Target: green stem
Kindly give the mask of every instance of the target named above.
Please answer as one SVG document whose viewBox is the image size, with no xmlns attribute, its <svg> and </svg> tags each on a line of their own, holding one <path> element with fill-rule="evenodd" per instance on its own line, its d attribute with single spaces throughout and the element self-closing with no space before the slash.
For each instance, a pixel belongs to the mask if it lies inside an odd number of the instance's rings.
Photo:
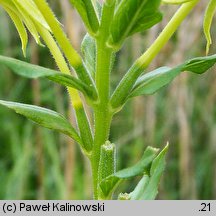
<svg viewBox="0 0 216 216">
<path fill-rule="evenodd" d="M 196 5 L 199 1 L 200 0 L 195 0 L 190 2 L 189 2 L 182 5 L 158 37 L 155 41 L 145 53 L 139 58 L 136 61 L 124 77 L 116 89 L 111 99 L 111 104 L 114 110 L 118 111 L 125 102 L 130 92 L 138 78 L 149 65 L 152 61 L 158 54 L 164 46 L 169 40 L 173 35 L 187 16 Z"/>
<path fill-rule="evenodd" d="M 80 96 L 77 90 L 72 88 L 68 87 L 68 91 L 71 101 L 76 113 L 76 117 L 79 129 L 80 129 L 80 133 L 82 140 L 82 146 L 88 154 L 92 149 L 93 139 L 89 121 L 84 109 Z M 37 25 L 37 28 L 40 34 L 44 40 L 49 49 L 53 56 L 59 68 L 63 73 L 70 74 L 70 70 L 62 54 L 55 41 L 51 35 L 47 30 L 43 28 L 39 25 Z M 81 143 L 80 141 L 79 144 Z"/>
<path fill-rule="evenodd" d="M 79 78 L 83 81 L 95 91 L 94 84 L 94 83 L 90 75 L 86 69 L 83 64 L 82 59 L 78 53 L 76 51 L 72 45 L 70 41 L 62 29 L 60 24 L 55 17 L 54 13 L 53 13 L 48 4 L 45 0 L 34 0 L 35 3 L 44 17 L 50 27 L 55 38 L 66 57 L 69 62 L 76 72 Z"/>
<path fill-rule="evenodd" d="M 100 150 L 101 146 L 108 140 L 112 115 L 109 108 L 110 92 L 110 74 L 112 62 L 112 56 L 113 54 L 112 49 L 108 48 L 106 44 L 109 34 L 109 28 L 114 12 L 115 5 L 108 6 L 110 5 L 104 5 L 103 10 L 101 24 L 99 31 L 99 34 L 97 38 L 97 51 L 96 84 L 97 88 L 99 97 L 99 102 L 95 108 L 95 130 L 94 145 L 92 155 L 92 161 L 91 159 L 93 177 L 94 195 L 94 199 L 98 199 L 98 170 L 100 158 Z"/>
<path fill-rule="evenodd" d="M 110 130 L 110 126 L 112 118 L 112 116 L 107 111 L 99 111 L 95 112 L 95 134 L 94 145 L 93 150 L 91 163 L 92 167 L 93 181 L 94 195 L 94 199 L 98 199 L 98 186 L 99 182 L 98 181 L 98 176 L 99 178 L 98 172 L 100 157 L 100 151 L 101 147 L 108 139 Z"/>
<path fill-rule="evenodd" d="M 145 68 L 149 66 L 149 65 L 152 61 L 157 55 L 168 41 L 173 35 L 181 24 L 185 19 L 191 11 L 196 5 L 200 0 L 196 0 L 186 3 L 185 2 L 175 14 L 168 24 L 163 30 L 159 36 L 151 46 L 136 62 L 136 64 L 141 65 L 142 68 Z"/>
<path fill-rule="evenodd" d="M 112 118 L 109 110 L 109 83 L 110 77 L 111 53 L 110 49 L 106 48 L 105 43 L 98 42 L 97 47 L 98 53 L 97 60 L 97 69 L 96 78 L 97 82 L 96 82 L 98 90 L 100 102 L 99 103 L 95 110 L 95 132 L 93 152 L 92 158 L 93 156 L 92 166 L 93 170 L 94 192 L 94 198 L 97 199 L 97 194 L 98 194 L 97 190 L 98 186 L 98 169 L 100 157 L 100 149 L 101 145 L 105 143 L 108 140 L 110 127 L 111 119 Z"/>
</svg>

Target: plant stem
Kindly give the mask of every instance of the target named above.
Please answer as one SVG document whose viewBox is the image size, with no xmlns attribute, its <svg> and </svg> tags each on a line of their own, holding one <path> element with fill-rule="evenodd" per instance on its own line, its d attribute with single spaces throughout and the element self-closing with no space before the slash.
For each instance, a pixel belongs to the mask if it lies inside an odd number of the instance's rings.
<svg viewBox="0 0 216 216">
<path fill-rule="evenodd" d="M 149 65 L 152 61 L 158 54 L 164 46 L 166 44 L 176 31 L 180 25 L 191 11 L 196 5 L 199 1 L 200 0 L 196 0 L 186 3 L 184 3 L 175 14 L 167 25 L 155 41 L 143 55 L 139 58 L 136 61 L 123 78 L 120 83 L 117 87 L 111 99 L 111 104 L 114 110 L 118 111 L 125 102 L 129 94 L 138 78 Z"/>
<path fill-rule="evenodd" d="M 96 77 L 98 90 L 100 101 L 98 106 L 96 107 L 95 112 L 95 132 L 93 152 L 92 159 L 93 157 L 92 166 L 93 170 L 94 192 L 94 198 L 97 199 L 98 177 L 98 169 L 100 157 L 100 148 L 107 140 L 109 136 L 110 125 L 111 123 L 111 117 L 112 119 L 109 109 L 109 88 L 110 73 L 111 57 L 112 51 L 106 47 L 105 43 L 101 42 L 100 41 L 97 45 L 97 70 Z"/>
<path fill-rule="evenodd" d="M 113 53 L 112 49 L 107 47 L 106 43 L 109 35 L 109 28 L 114 12 L 115 4 L 110 6 L 108 5 L 104 5 L 102 14 L 101 25 L 99 30 L 99 34 L 97 38 L 97 51 L 96 82 L 99 98 L 99 102 L 95 108 L 95 131 L 94 144 L 91 161 L 92 165 L 93 180 L 94 192 L 94 199 L 98 199 L 98 170 L 100 158 L 100 154 L 101 146 L 108 140 L 112 115 L 110 112 L 109 104 L 110 94 L 110 74 L 112 62 L 112 57 Z"/>
<path fill-rule="evenodd" d="M 185 19 L 191 11 L 196 5 L 200 0 L 196 0 L 186 3 L 185 2 L 175 14 L 168 24 L 163 30 L 159 36 L 147 51 L 138 59 L 137 58 L 136 64 L 140 64 L 143 69 L 144 67 L 144 69 L 149 66 L 149 65 L 152 61 L 157 55 L 168 41 L 173 35 L 181 24 Z"/>
<path fill-rule="evenodd" d="M 106 110 L 102 111 L 99 111 L 95 112 L 95 135 L 94 146 L 93 150 L 91 163 L 92 165 L 93 183 L 94 191 L 94 199 L 98 199 L 98 183 L 99 185 L 98 178 L 98 172 L 100 157 L 100 153 L 101 145 L 102 145 L 108 140 L 110 128 L 111 121 L 112 117 Z"/>
<path fill-rule="evenodd" d="M 34 0 L 35 3 L 47 22 L 50 27 L 51 28 L 54 35 L 68 59 L 73 67 L 75 67 L 80 64 L 81 64 L 82 61 L 81 58 L 76 51 L 72 45 L 67 37 L 62 30 L 60 24 L 55 17 L 54 13 L 52 11 L 45 0 Z"/>
<path fill-rule="evenodd" d="M 93 141 L 92 134 L 89 122 L 83 106 L 82 101 L 79 95 L 79 92 L 75 89 L 68 87 L 69 96 L 71 100 L 73 106 L 75 110 L 76 114 L 77 121 L 80 132 L 81 137 L 82 139 L 82 143 L 79 143 L 84 149 L 88 153 L 90 152 L 92 147 Z M 45 42 L 53 56 L 59 68 L 63 73 L 70 74 L 70 70 L 64 58 L 55 41 L 49 32 L 38 25 L 38 29 Z"/>
<path fill-rule="evenodd" d="M 78 77 L 83 81 L 89 86 L 93 88 L 95 92 L 94 83 L 90 75 L 86 69 L 83 64 L 82 59 L 79 54 L 78 54 L 74 48 L 66 35 L 62 29 L 60 24 L 55 17 L 54 13 L 53 13 L 48 4 L 45 0 L 34 0 L 35 3 L 46 20 L 51 29 L 53 34 L 61 49 L 65 55 L 67 59 L 76 72 Z"/>
<path fill-rule="evenodd" d="M 55 41 L 50 33 L 50 32 L 43 28 L 39 25 L 37 25 L 37 29 L 50 51 L 54 58 L 57 65 L 61 72 L 66 74 L 71 75 L 70 69 L 69 68 L 66 62 L 64 57 L 61 52 Z M 72 104 L 76 110 L 77 107 L 78 108 L 82 106 L 82 102 L 78 92 L 77 90 L 68 87 L 68 91 L 70 96 L 70 99 L 72 100 Z"/>
</svg>

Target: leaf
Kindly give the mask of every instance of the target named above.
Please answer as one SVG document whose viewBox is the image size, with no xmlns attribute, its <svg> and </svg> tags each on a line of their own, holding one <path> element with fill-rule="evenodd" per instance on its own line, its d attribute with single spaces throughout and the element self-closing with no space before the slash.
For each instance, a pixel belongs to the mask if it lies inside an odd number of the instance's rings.
<svg viewBox="0 0 216 216">
<path fill-rule="evenodd" d="M 25 24 L 29 31 L 32 35 L 37 43 L 37 44 L 42 45 L 39 34 L 37 30 L 35 25 L 34 20 L 32 20 L 29 14 L 29 12 L 25 12 L 27 11 L 23 10 L 23 7 L 16 1 L 18 0 L 13 0 L 13 2 L 17 9 L 19 13 L 19 15 Z"/>
<path fill-rule="evenodd" d="M 109 176 L 101 181 L 100 186 L 101 189 L 104 195 L 104 197 L 106 197 L 110 195 L 118 183 L 123 179 L 127 179 L 135 176 L 142 175 L 148 168 L 153 160 L 156 156 L 158 151 L 159 150 L 151 147 L 147 147 L 147 148 L 144 153 L 143 156 L 139 162 L 133 166 L 119 171 Z"/>
<path fill-rule="evenodd" d="M 58 113 L 51 110 L 36 106 L 32 105 L 23 104 L 19 103 L 6 101 L 0 100 L 0 104 L 9 108 L 13 110 L 17 113 L 22 115 L 28 118 L 42 126 L 46 128 L 47 128 L 58 131 L 67 135 L 74 139 L 76 142 L 81 143 L 80 137 L 79 136 L 76 131 L 71 125 L 63 116 Z"/>
<path fill-rule="evenodd" d="M 129 97 L 134 97 L 142 95 L 149 95 L 154 93 L 163 87 L 168 84 L 181 72 L 180 68 L 170 69 L 172 68 L 166 67 L 161 67 L 140 77 L 134 87 Z"/>
<path fill-rule="evenodd" d="M 211 55 L 213 56 L 209 56 L 196 58 L 189 60 L 182 64 L 174 68 L 164 67 L 159 68 L 140 77 L 134 87 L 130 95 L 129 94 L 129 98 L 142 95 L 148 95 L 152 94 L 156 92 L 163 87 L 169 84 L 175 77 L 181 73 L 181 72 L 186 71 L 192 72 L 197 74 L 201 74 L 205 72 L 213 66 L 216 62 L 216 55 Z"/>
<path fill-rule="evenodd" d="M 99 23 L 96 11 L 93 4 L 91 0 L 70 0 L 71 3 L 76 9 L 79 13 L 88 31 L 91 35 L 95 35 L 97 32 L 99 27 Z"/>
<path fill-rule="evenodd" d="M 212 44 L 211 34 L 210 32 L 213 19 L 214 15 L 216 11 L 216 1 L 214 0 L 210 0 L 210 1 L 205 12 L 204 19 L 203 27 L 205 36 L 207 41 L 206 50 L 207 55 L 209 52 L 210 45 Z"/>
<path fill-rule="evenodd" d="M 118 6 L 115 13 L 111 26 L 111 36 L 109 40 L 109 44 L 117 49 L 119 49 L 124 40 L 124 39 L 133 34 L 140 31 L 143 31 L 151 27 L 160 21 L 162 16 L 161 15 L 158 10 L 160 5 L 161 0 L 122 0 Z"/>
<path fill-rule="evenodd" d="M 49 69 L 39 66 L 31 64 L 15 59 L 7 57 L 1 56 L 0 57 L 0 64 L 2 64 L 8 67 L 17 74 L 24 77 L 29 78 L 38 78 L 43 77 L 53 81 L 62 85 L 74 88 L 81 91 L 81 92 L 90 97 L 94 97 L 93 92 L 90 87 L 89 87 L 84 83 L 80 80 L 72 76 L 65 74 L 59 72 L 54 70 Z"/>
<path fill-rule="evenodd" d="M 10 0 L 12 1 L 5 0 L 1 0 L 0 3 L 3 7 L 6 10 L 13 21 L 18 31 L 22 41 L 24 56 L 25 54 L 25 49 L 27 42 L 27 37 L 25 27 L 27 28 L 34 38 L 39 45 L 43 45 L 42 44 L 40 40 L 40 36 L 38 32 L 37 27 L 39 26 L 51 32 L 50 28 L 46 21 L 39 10 L 35 4 L 33 0 Z"/>
<path fill-rule="evenodd" d="M 186 3 L 194 0 L 162 0 L 163 3 L 170 4 L 181 4 Z"/>
<path fill-rule="evenodd" d="M 158 192 L 158 188 L 161 177 L 164 171 L 166 162 L 165 163 L 165 158 L 168 148 L 168 144 L 153 161 L 151 166 L 150 173 L 149 175 L 144 175 L 140 182 L 138 184 L 134 191 L 130 194 L 131 198 L 131 199 L 140 200 L 151 200 L 155 199 Z"/>
<path fill-rule="evenodd" d="M 131 30 L 129 34 L 128 34 L 129 36 L 134 34 L 148 29 L 160 22 L 162 19 L 162 14 L 159 12 L 157 12 L 152 14 L 146 15 L 140 18 Z"/>
<path fill-rule="evenodd" d="M 185 65 L 184 63 L 183 66 L 182 71 L 187 71 L 192 72 L 197 74 L 201 74 L 205 72 L 215 65 L 216 61 L 216 54 L 214 55 L 202 57 L 199 57 L 186 61 Z"/>
<path fill-rule="evenodd" d="M 32 20 L 36 21 L 37 23 L 41 25 L 49 31 L 51 32 L 51 30 L 49 26 L 39 10 L 35 4 L 34 1 L 30 0 L 13 0 L 14 3 L 15 1 L 18 6 L 19 4 L 19 6 L 22 10 L 23 12 L 23 10 L 30 16 Z"/>
<path fill-rule="evenodd" d="M 16 13 L 15 13 L 9 8 L 5 6 L 4 8 L 6 12 L 7 12 L 11 19 L 13 21 L 16 28 L 18 32 L 22 43 L 22 47 L 23 55 L 26 56 L 26 49 L 28 41 L 28 36 L 24 25 L 22 21 Z"/>
<path fill-rule="evenodd" d="M 143 193 L 146 189 L 147 185 L 148 186 L 150 178 L 148 175 L 144 175 L 137 185 L 133 192 L 132 192 L 129 194 L 130 200 L 139 200 L 140 197 L 142 197 Z"/>
<path fill-rule="evenodd" d="M 88 34 L 86 34 L 84 38 L 81 46 L 81 50 L 84 58 L 84 60 L 86 67 L 92 76 L 94 77 L 95 72 L 96 68 L 96 43 L 94 39 Z"/>
</svg>

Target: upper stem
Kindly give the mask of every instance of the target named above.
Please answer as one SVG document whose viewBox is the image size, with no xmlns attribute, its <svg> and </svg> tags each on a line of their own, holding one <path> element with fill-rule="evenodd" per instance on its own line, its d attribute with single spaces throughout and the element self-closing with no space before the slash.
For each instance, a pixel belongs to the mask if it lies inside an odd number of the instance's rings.
<svg viewBox="0 0 216 216">
<path fill-rule="evenodd" d="M 111 48 L 108 48 L 106 44 L 109 34 L 109 28 L 114 12 L 115 5 L 108 5 L 104 4 L 102 15 L 101 24 L 98 36 L 96 40 L 97 42 L 97 49 L 96 72 L 96 84 L 99 98 L 99 102 L 95 108 L 95 128 L 94 145 L 92 155 L 92 161 L 91 159 L 92 165 L 93 178 L 94 192 L 94 198 L 98 200 L 98 170 L 100 158 L 100 154 L 101 146 L 108 140 L 112 115 L 109 108 L 110 90 L 110 74 L 112 62 L 112 57 L 113 53 Z"/>
</svg>

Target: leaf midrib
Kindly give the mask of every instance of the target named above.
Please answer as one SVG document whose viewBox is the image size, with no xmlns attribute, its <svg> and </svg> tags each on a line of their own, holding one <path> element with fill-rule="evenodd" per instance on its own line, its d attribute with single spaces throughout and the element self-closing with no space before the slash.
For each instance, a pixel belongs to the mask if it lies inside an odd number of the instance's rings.
<svg viewBox="0 0 216 216">
<path fill-rule="evenodd" d="M 134 15 L 132 19 L 132 20 L 128 26 L 128 29 L 127 27 L 125 32 L 126 33 L 124 33 L 122 38 L 120 42 L 126 37 L 127 37 L 127 36 L 135 23 L 135 21 L 139 15 L 141 10 L 142 10 L 144 5 L 145 5 L 148 0 L 144 0 L 140 7 Z"/>
</svg>

